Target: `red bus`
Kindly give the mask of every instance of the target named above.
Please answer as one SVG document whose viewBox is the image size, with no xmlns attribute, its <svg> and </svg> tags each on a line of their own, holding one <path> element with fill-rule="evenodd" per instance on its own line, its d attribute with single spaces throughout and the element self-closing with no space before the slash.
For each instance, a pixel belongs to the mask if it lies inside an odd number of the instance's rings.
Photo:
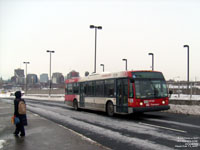
<svg viewBox="0 0 200 150">
<path fill-rule="evenodd" d="M 75 110 L 78 110 L 78 108 L 89 109 L 107 112 L 108 116 L 112 116 L 116 113 L 123 114 L 128 114 L 136 112 L 141 112 L 156 111 L 167 110 L 170 108 L 169 104 L 169 100 L 168 91 L 165 79 L 161 72 L 151 71 L 121 71 L 123 72 L 111 73 L 106 73 L 91 75 L 86 77 L 80 78 L 69 79 L 65 81 L 66 85 L 65 92 L 65 101 L 67 105 L 74 107 Z"/>
</svg>

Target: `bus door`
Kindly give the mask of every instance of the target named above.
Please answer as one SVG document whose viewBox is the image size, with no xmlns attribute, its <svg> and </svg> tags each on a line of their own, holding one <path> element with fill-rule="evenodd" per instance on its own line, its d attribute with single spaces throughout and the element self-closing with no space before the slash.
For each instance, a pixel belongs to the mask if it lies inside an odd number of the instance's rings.
<svg viewBox="0 0 200 150">
<path fill-rule="evenodd" d="M 116 82 L 116 110 L 117 112 L 121 112 L 128 113 L 128 79 L 117 79 Z"/>
<path fill-rule="evenodd" d="M 84 98 L 85 92 L 85 83 L 80 83 L 80 107 L 85 107 L 85 102 Z"/>
</svg>

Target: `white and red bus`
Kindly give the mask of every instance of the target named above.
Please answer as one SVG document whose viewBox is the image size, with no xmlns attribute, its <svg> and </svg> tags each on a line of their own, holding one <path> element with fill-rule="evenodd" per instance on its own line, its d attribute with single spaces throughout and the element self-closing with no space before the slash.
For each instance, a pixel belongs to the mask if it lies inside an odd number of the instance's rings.
<svg viewBox="0 0 200 150">
<path fill-rule="evenodd" d="M 65 81 L 66 85 L 65 92 L 65 101 L 67 105 L 72 106 L 76 110 L 79 108 L 89 109 L 101 111 L 105 111 L 109 116 L 113 116 L 115 112 L 116 113 L 123 114 L 128 114 L 136 112 L 142 112 L 155 111 L 166 110 L 170 108 L 169 103 L 168 91 L 167 87 L 166 82 L 162 73 L 154 71 L 122 71 L 124 72 L 110 73 L 106 73 L 88 76 L 87 77 L 79 78 L 69 79 Z"/>
</svg>

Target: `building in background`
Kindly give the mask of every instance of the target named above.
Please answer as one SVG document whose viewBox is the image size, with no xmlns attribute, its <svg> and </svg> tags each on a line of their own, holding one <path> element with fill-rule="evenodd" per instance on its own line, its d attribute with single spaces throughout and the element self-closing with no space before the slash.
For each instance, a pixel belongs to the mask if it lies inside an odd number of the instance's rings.
<svg viewBox="0 0 200 150">
<path fill-rule="evenodd" d="M 56 72 L 57 73 L 53 73 L 52 78 L 52 83 L 55 84 L 63 84 L 64 82 L 64 75 L 63 77 L 62 73 Z"/>
<path fill-rule="evenodd" d="M 14 76 L 19 77 L 24 77 L 24 70 L 19 68 L 20 69 L 15 69 L 14 72 Z"/>
<path fill-rule="evenodd" d="M 25 82 L 24 70 L 19 68 L 20 69 L 15 69 L 14 71 L 14 75 L 11 79 L 11 81 L 17 85 L 23 85 Z"/>
<path fill-rule="evenodd" d="M 28 74 L 27 77 L 27 83 L 30 87 L 30 85 L 34 85 L 38 83 L 38 78 L 36 74 Z"/>
<path fill-rule="evenodd" d="M 70 79 L 75 77 L 79 77 L 79 72 L 77 72 L 74 70 L 73 70 L 67 74 L 67 79 Z"/>
</svg>

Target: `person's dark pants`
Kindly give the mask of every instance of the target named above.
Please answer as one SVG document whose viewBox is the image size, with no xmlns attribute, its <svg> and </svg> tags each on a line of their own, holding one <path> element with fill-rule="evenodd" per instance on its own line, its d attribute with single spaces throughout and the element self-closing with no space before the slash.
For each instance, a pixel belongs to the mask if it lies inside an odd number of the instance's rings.
<svg viewBox="0 0 200 150">
<path fill-rule="evenodd" d="M 18 133 L 20 132 L 21 133 L 20 136 L 25 136 L 25 132 L 24 125 L 22 123 L 18 123 L 17 125 L 16 123 L 16 129 L 14 133 L 16 135 L 20 134 Z"/>
</svg>

